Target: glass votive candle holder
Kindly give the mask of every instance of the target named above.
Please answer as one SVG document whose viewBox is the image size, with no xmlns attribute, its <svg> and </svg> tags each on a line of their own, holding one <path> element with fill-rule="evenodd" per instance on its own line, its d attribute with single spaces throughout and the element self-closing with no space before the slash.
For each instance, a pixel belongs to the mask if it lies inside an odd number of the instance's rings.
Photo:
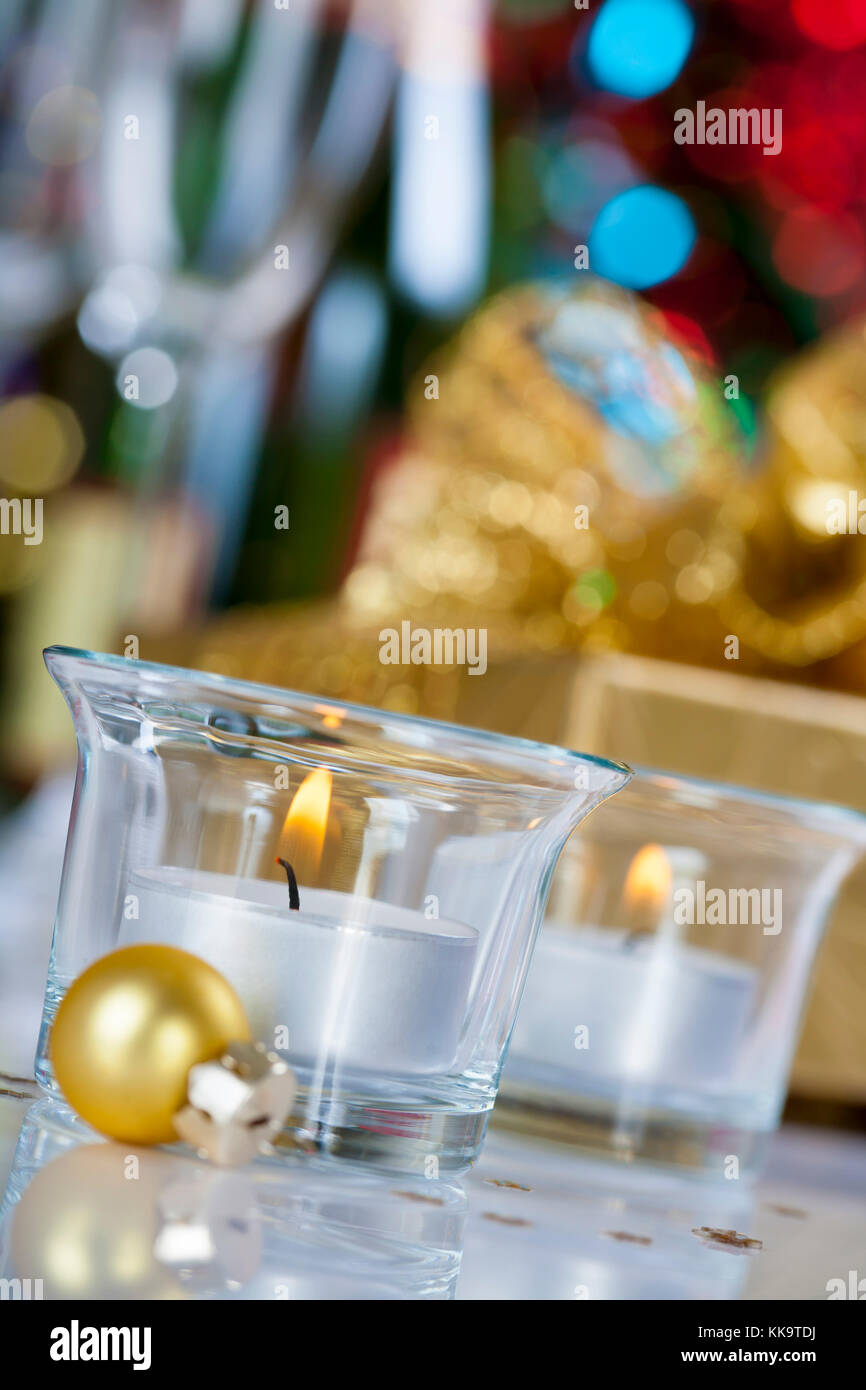
<svg viewBox="0 0 866 1390">
<path fill-rule="evenodd" d="M 841 883 L 866 846 L 866 817 L 841 808 L 766 796 L 726 786 L 638 770 L 613 805 L 600 809 L 570 841 L 557 869 L 503 1076 L 500 1120 L 612 1156 L 688 1166 L 734 1177 L 759 1167 L 766 1139 L 778 1125 L 817 948 Z"/>
<path fill-rule="evenodd" d="M 119 946 L 150 942 L 175 945 L 205 959 L 232 983 L 245 1005 L 254 1037 L 287 1058 L 299 1077 L 298 1101 L 283 1143 L 398 1168 L 423 1167 L 427 1176 L 464 1167 L 479 1152 L 555 860 L 580 818 L 628 780 L 627 768 L 549 747 L 194 672 L 56 647 L 45 658 L 74 715 L 79 760 L 36 1066 L 41 1086 L 56 1089 L 49 1058 L 49 1030 L 65 990 L 92 961 Z M 502 851 L 483 868 L 484 907 L 469 920 L 462 911 L 452 863 L 453 846 L 477 842 Z"/>
</svg>

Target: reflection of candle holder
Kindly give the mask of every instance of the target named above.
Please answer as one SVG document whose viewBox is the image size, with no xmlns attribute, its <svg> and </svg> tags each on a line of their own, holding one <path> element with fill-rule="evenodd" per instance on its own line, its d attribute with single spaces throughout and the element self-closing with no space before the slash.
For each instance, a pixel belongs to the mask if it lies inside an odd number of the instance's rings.
<svg viewBox="0 0 866 1390">
<path fill-rule="evenodd" d="M 843 809 L 770 797 L 677 777 L 639 772 L 611 807 L 600 810 L 570 843 L 560 861 L 510 1048 L 503 1084 L 500 1119 L 617 1156 L 699 1166 L 718 1172 L 733 1157 L 745 1171 L 760 1160 L 763 1140 L 778 1122 L 817 945 L 841 883 L 866 846 L 866 818 Z"/>
<path fill-rule="evenodd" d="M 396 1167 L 459 1169 L 479 1151 L 553 863 L 580 818 L 628 780 L 626 768 L 561 750 L 219 678 L 125 659 L 52 648 L 45 658 L 73 713 L 81 753 L 36 1066 L 41 1085 L 54 1089 L 47 1048 L 51 1022 L 67 986 L 90 962 L 115 947 L 137 941 L 166 941 L 204 957 L 234 984 L 246 1006 L 256 1038 L 288 1058 L 299 1077 L 299 1097 L 285 1141 Z M 459 875 L 448 874 L 448 904 L 435 886 L 435 868 L 450 844 L 487 844 L 494 837 L 508 842 L 508 864 L 488 863 L 484 906 L 462 911 Z"/>
<path fill-rule="evenodd" d="M 184 1152 L 136 1149 L 96 1139 L 66 1106 L 44 1098 L 31 1106 L 23 1119 L 9 1180 L 0 1205 L 0 1278 L 18 1281 L 44 1299 L 179 1298 L 297 1300 L 446 1300 L 454 1297 L 460 1264 L 466 1209 L 466 1196 L 460 1181 L 401 1175 L 399 1179 L 296 1154 L 280 1165 L 256 1165 L 241 1172 L 220 1171 Z"/>
</svg>

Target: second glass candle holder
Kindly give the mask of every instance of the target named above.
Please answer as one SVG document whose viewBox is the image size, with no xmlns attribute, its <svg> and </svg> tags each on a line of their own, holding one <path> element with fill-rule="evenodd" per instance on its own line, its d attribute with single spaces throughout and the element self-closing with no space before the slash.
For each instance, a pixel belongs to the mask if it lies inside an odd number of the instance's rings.
<svg viewBox="0 0 866 1390">
<path fill-rule="evenodd" d="M 866 816 L 841 808 L 762 795 L 728 786 L 637 770 L 625 791 L 582 826 L 560 859 L 504 1072 L 498 1117 L 516 1126 L 628 1161 L 639 1159 L 739 1176 L 760 1165 L 767 1137 L 778 1124 L 818 946 L 841 884 L 866 847 Z"/>
</svg>

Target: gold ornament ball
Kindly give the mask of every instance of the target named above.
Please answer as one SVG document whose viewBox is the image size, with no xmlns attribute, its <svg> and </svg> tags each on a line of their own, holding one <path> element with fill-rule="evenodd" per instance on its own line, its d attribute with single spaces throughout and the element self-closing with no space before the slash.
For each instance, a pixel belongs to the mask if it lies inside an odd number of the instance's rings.
<svg viewBox="0 0 866 1390">
<path fill-rule="evenodd" d="M 251 1039 L 247 1015 L 235 991 L 219 972 L 194 955 L 168 945 L 146 944 L 121 948 L 93 963 L 71 986 L 58 1011 L 51 1038 L 51 1057 L 57 1081 L 66 1099 L 84 1120 L 105 1135 L 137 1145 L 177 1141 L 172 1117 L 186 1101 L 188 1072 L 193 1065 L 218 1057 L 230 1041 Z"/>
</svg>

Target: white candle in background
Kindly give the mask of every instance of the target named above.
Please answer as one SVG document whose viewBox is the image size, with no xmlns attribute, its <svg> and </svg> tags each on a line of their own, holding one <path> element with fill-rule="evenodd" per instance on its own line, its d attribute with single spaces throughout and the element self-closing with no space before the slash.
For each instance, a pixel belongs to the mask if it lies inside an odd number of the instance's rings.
<svg viewBox="0 0 866 1390">
<path fill-rule="evenodd" d="M 546 919 L 537 944 L 510 1048 L 509 1073 L 517 1080 L 545 1069 L 558 1072 L 565 1086 L 605 1079 L 617 1087 L 630 1083 L 710 1089 L 726 1082 L 754 1002 L 757 971 L 746 962 L 684 942 L 672 911 L 673 892 L 678 885 L 693 886 L 705 863 L 702 855 L 685 847 L 646 846 L 632 860 L 623 888 L 623 926 L 571 925 L 555 917 Z"/>
<path fill-rule="evenodd" d="M 581 1078 L 652 1081 L 671 1086 L 710 1087 L 728 1075 L 752 1007 L 756 981 L 755 968 L 723 955 L 685 944 L 660 949 L 652 935 L 636 942 L 632 932 L 591 926 L 571 927 L 547 920 L 539 938 L 513 1036 L 506 1073 L 520 1079 L 524 1063 L 565 1072 L 570 1086 Z M 575 1028 L 588 1028 L 588 1048 L 575 1048 Z"/>
</svg>

